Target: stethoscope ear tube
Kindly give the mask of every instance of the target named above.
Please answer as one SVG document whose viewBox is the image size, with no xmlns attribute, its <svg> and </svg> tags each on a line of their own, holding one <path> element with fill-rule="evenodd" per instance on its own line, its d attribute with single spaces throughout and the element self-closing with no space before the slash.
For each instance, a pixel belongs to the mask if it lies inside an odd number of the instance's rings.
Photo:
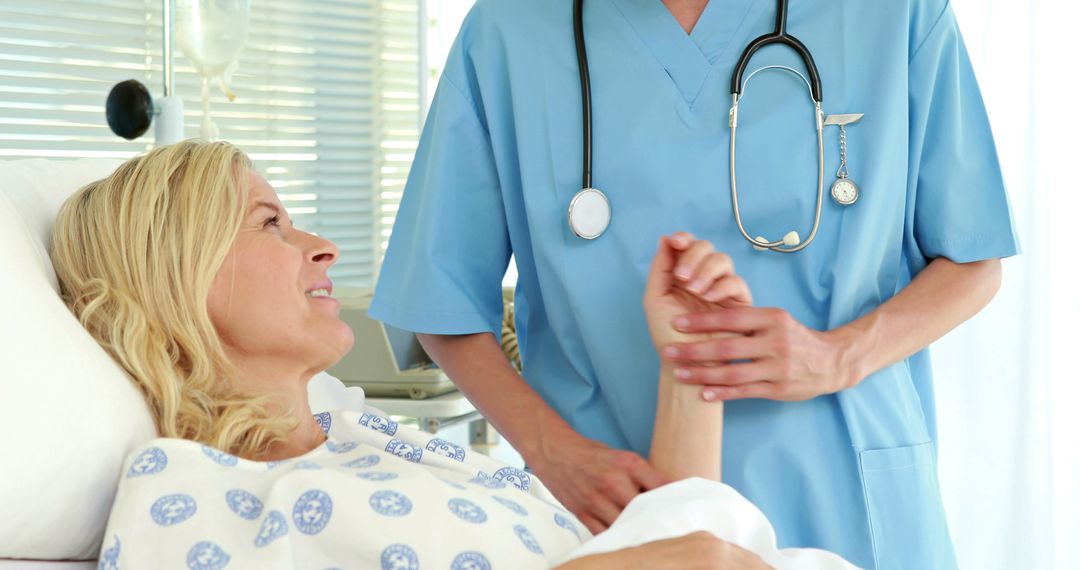
<svg viewBox="0 0 1080 570">
<path fill-rule="evenodd" d="M 820 77 L 812 56 L 808 48 L 800 40 L 786 33 L 787 13 L 787 0 L 777 0 L 777 8 L 776 27 L 773 33 L 760 36 L 747 45 L 736 65 L 731 81 L 731 92 L 735 94 L 741 94 L 743 86 L 743 75 L 753 55 L 762 48 L 771 44 L 777 44 L 786 45 L 798 53 L 802 60 L 809 76 L 809 82 L 813 99 L 818 103 L 823 103 L 823 98 Z"/>
<path fill-rule="evenodd" d="M 574 0 L 574 29 L 576 49 L 578 58 L 582 103 L 582 142 L 583 146 L 582 171 L 582 189 L 592 188 L 592 124 L 591 101 L 591 88 L 583 25 L 583 0 Z"/>
</svg>

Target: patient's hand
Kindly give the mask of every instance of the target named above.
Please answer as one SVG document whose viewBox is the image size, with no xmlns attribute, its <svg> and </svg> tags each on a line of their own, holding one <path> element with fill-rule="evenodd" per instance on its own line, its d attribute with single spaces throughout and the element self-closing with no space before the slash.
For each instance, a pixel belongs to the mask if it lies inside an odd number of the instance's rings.
<svg viewBox="0 0 1080 570">
<path fill-rule="evenodd" d="M 673 343 L 693 342 L 720 336 L 730 336 L 731 333 L 685 333 L 675 329 L 673 322 L 676 317 L 690 313 L 705 312 L 713 309 L 752 305 L 751 293 L 744 281 L 734 273 L 734 267 L 730 257 L 715 250 L 710 242 L 696 239 L 690 234 L 680 232 L 670 236 L 662 236 L 648 276 L 643 303 L 653 344 L 658 351 Z"/>
</svg>

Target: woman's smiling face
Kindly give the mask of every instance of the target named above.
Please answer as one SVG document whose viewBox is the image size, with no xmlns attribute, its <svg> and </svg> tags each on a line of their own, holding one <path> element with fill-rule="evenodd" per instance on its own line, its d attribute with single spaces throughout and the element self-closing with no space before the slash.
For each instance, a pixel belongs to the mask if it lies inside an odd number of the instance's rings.
<svg viewBox="0 0 1080 570">
<path fill-rule="evenodd" d="M 341 304 L 331 296 L 333 286 L 326 272 L 338 260 L 339 250 L 332 242 L 293 227 L 275 191 L 261 175 L 249 169 L 247 174 L 248 198 L 240 230 L 212 284 L 208 301 L 210 317 L 230 357 L 238 361 L 265 361 L 286 366 L 298 365 L 313 373 L 326 369 L 346 354 L 353 344 L 353 332 L 338 316 Z"/>
</svg>

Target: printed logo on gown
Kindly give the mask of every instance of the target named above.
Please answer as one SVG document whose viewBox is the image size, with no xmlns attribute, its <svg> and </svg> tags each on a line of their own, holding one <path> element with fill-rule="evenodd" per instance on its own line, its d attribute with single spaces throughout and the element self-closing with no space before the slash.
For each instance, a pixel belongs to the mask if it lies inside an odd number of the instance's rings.
<svg viewBox="0 0 1080 570">
<path fill-rule="evenodd" d="M 543 551 L 536 539 L 528 530 L 525 526 L 520 524 L 514 526 L 513 529 L 515 533 L 527 549 L 537 554 L 543 554 Z"/>
<path fill-rule="evenodd" d="M 494 496 L 493 499 L 500 504 L 506 507 L 515 513 L 522 516 L 527 516 L 528 514 L 527 510 L 519 504 L 509 499 L 498 496 Z"/>
<path fill-rule="evenodd" d="M 397 473 L 377 471 L 373 471 L 371 472 L 364 472 L 356 474 L 357 477 L 361 479 L 373 481 L 386 481 L 395 479 L 399 476 Z"/>
<path fill-rule="evenodd" d="M 161 497 L 153 503 L 150 512 L 152 518 L 159 526 L 170 526 L 181 523 L 195 514 L 197 509 L 196 503 L 191 496 L 184 494 L 172 494 Z"/>
<path fill-rule="evenodd" d="M 118 537 L 114 535 L 114 544 L 103 552 L 98 564 L 98 570 L 119 570 L 118 561 L 121 548 L 121 543 Z"/>
<path fill-rule="evenodd" d="M 186 559 L 187 567 L 191 570 L 220 570 L 226 566 L 230 560 L 230 556 L 226 551 L 216 544 L 210 541 L 202 541 L 197 543 L 190 549 Z"/>
<path fill-rule="evenodd" d="M 557 525 L 572 532 L 578 539 L 580 542 L 580 535 L 577 529 L 573 523 L 566 517 L 559 513 L 554 513 L 554 520 Z"/>
<path fill-rule="evenodd" d="M 505 467 L 496 471 L 493 477 L 494 479 L 508 483 L 520 490 L 527 491 L 531 481 L 531 476 L 523 470 L 510 467 Z"/>
<path fill-rule="evenodd" d="M 294 506 L 292 516 L 294 524 L 301 533 L 312 535 L 321 532 L 330 520 L 333 508 L 332 500 L 328 494 L 320 490 L 309 490 L 300 496 Z"/>
<path fill-rule="evenodd" d="M 342 466 L 352 468 L 366 468 L 374 466 L 380 462 L 380 458 L 376 455 L 367 455 L 350 461 L 343 464 Z"/>
<path fill-rule="evenodd" d="M 259 517 L 263 508 L 263 504 L 256 496 L 249 492 L 238 489 L 233 489 L 226 493 L 225 498 L 230 510 L 242 518 L 249 520 L 253 520 Z"/>
<path fill-rule="evenodd" d="M 506 488 L 506 484 L 499 480 L 481 471 L 476 474 L 476 476 L 467 482 L 474 484 L 490 489 L 502 489 Z"/>
<path fill-rule="evenodd" d="M 143 451 L 136 457 L 128 471 L 126 477 L 129 478 L 144 475 L 149 475 L 158 473 L 165 469 L 168 463 L 168 459 L 166 453 L 161 449 L 157 447 L 152 447 Z"/>
<path fill-rule="evenodd" d="M 403 544 L 392 544 L 383 550 L 380 557 L 381 566 L 382 570 L 419 570 L 419 562 L 416 552 L 410 547 Z"/>
<path fill-rule="evenodd" d="M 255 547 L 262 548 L 269 544 L 278 538 L 287 534 L 288 530 L 287 520 L 284 514 L 276 510 L 269 511 L 261 526 L 255 540 Z"/>
<path fill-rule="evenodd" d="M 412 502 L 404 495 L 395 491 L 381 490 L 372 494 L 369 500 L 369 504 L 374 511 L 385 516 L 397 517 L 404 516 L 410 513 L 412 509 Z"/>
<path fill-rule="evenodd" d="M 237 465 L 238 461 L 237 457 L 223 451 L 215 449 L 209 446 L 203 445 L 200 447 L 205 455 L 220 465 L 230 467 Z"/>
<path fill-rule="evenodd" d="M 332 420 L 330 412 L 322 412 L 317 414 L 313 414 L 314 418 L 320 427 L 324 432 L 324 434 L 328 434 L 330 429 Z"/>
<path fill-rule="evenodd" d="M 464 448 L 453 443 L 439 438 L 435 438 L 427 442 L 426 449 L 437 454 L 453 459 L 463 463 L 466 453 Z"/>
<path fill-rule="evenodd" d="M 459 498 L 455 498 L 448 501 L 448 507 L 451 513 L 463 520 L 470 523 L 478 524 L 486 522 L 487 516 L 485 512 L 476 504 L 464 499 Z"/>
<path fill-rule="evenodd" d="M 359 424 L 389 436 L 393 436 L 396 432 L 398 428 L 398 423 L 388 418 L 373 414 L 363 413 L 359 421 Z"/>
<path fill-rule="evenodd" d="M 329 439 L 326 443 L 327 449 L 333 453 L 346 453 L 358 447 L 359 444 L 355 442 L 349 442 L 339 443 Z"/>
<path fill-rule="evenodd" d="M 473 551 L 466 551 L 457 555 L 452 562 L 451 566 L 451 570 L 491 570 L 491 564 L 481 553 Z"/>
<path fill-rule="evenodd" d="M 419 463 L 423 454 L 423 449 L 398 439 L 393 439 L 386 446 L 385 451 L 394 455 L 400 457 L 409 461 Z"/>
</svg>

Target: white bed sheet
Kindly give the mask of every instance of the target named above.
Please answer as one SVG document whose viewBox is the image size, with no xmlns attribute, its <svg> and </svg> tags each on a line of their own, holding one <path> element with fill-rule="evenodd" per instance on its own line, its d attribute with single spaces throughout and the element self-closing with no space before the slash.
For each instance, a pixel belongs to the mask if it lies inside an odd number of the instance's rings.
<svg viewBox="0 0 1080 570">
<path fill-rule="evenodd" d="M 0 559 L 0 570 L 95 570 L 97 567 L 97 562 L 93 560 L 83 561 L 48 561 Z"/>
</svg>

